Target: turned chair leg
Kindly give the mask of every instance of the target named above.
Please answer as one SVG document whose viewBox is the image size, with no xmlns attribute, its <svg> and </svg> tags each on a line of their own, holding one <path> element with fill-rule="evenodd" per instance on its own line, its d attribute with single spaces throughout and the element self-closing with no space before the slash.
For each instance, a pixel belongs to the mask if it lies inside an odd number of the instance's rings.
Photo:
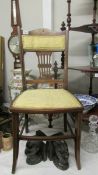
<svg viewBox="0 0 98 175">
<path fill-rule="evenodd" d="M 16 170 L 16 166 L 18 157 L 19 149 L 19 115 L 14 113 L 12 117 L 13 127 L 13 161 L 12 170 L 12 174 L 14 174 Z"/>
<path fill-rule="evenodd" d="M 81 136 L 81 115 L 82 114 L 78 113 L 75 119 L 75 154 L 76 162 L 78 170 L 82 169 L 81 168 L 80 159 L 80 150 Z"/>
</svg>

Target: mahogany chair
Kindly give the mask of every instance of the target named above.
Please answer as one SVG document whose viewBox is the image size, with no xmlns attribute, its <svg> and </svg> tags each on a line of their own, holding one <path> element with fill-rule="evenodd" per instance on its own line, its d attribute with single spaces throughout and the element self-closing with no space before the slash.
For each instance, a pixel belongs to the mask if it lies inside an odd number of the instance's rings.
<svg viewBox="0 0 98 175">
<path fill-rule="evenodd" d="M 20 53 L 19 55 L 21 62 L 22 71 L 22 75 L 23 91 L 13 102 L 10 108 L 11 113 L 12 111 L 13 127 L 13 160 L 12 173 L 15 173 L 17 160 L 18 159 L 19 149 L 19 141 L 22 140 L 49 140 L 47 141 L 56 140 L 60 140 L 69 139 L 73 138 L 75 143 L 75 156 L 78 169 L 80 169 L 81 168 L 80 163 L 80 145 L 81 129 L 80 124 L 81 126 L 81 116 L 83 109 L 82 105 L 81 104 L 76 98 L 76 97 L 67 90 L 68 86 L 68 47 L 69 31 L 67 30 L 64 32 L 52 33 L 54 32 L 48 33 L 50 34 L 46 33 L 42 35 L 38 34 L 30 35 L 31 34 L 26 35 L 22 35 L 21 28 L 18 26 L 17 28 L 19 40 Z M 19 115 L 20 113 L 29 114 L 48 114 L 50 117 L 54 114 L 58 114 L 62 113 L 67 114 L 69 111 L 69 113 L 73 112 L 76 114 L 75 117 L 75 132 L 72 131 L 71 126 L 69 127 L 71 131 L 71 133 L 70 134 L 67 130 L 64 134 L 65 135 L 57 136 L 28 136 L 23 134 L 23 128 L 21 131 L 19 128 Z M 48 79 L 26 80 L 25 77 L 25 67 L 24 56 L 24 52 L 34 52 L 38 53 L 51 52 L 61 52 L 63 51 L 65 52 L 64 63 L 64 80 L 52 79 Z M 45 82 L 50 84 L 53 83 L 55 84 L 63 82 L 63 89 L 33 89 L 27 90 L 26 85 L 26 83 L 40 83 L 38 82 L 42 83 L 46 83 Z"/>
</svg>

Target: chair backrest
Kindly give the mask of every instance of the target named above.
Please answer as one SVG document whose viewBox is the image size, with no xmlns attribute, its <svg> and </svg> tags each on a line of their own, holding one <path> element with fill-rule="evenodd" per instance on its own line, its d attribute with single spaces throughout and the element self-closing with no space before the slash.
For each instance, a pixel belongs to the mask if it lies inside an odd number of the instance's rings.
<svg viewBox="0 0 98 175">
<path fill-rule="evenodd" d="M 38 58 L 38 65 L 40 78 L 51 79 L 52 77 L 51 70 L 52 66 L 51 61 L 52 63 L 52 52 L 36 52 L 36 54 Z M 43 35 L 51 33 L 52 32 L 48 29 L 44 28 L 41 29 L 33 30 L 28 33 L 31 35 Z"/>
<path fill-rule="evenodd" d="M 40 78 L 48 78 L 46 79 L 51 78 L 51 66 L 52 68 L 51 59 L 51 54 L 53 53 L 49 52 L 37 52 L 36 55 L 37 53 L 38 61 L 38 65 L 40 76 Z"/>
<path fill-rule="evenodd" d="M 39 67 L 40 69 L 43 68 L 41 71 L 42 77 L 46 73 L 44 65 L 44 63 L 47 68 L 48 71 L 49 68 L 49 72 L 47 71 L 47 77 L 50 73 L 50 69 L 51 67 L 50 58 L 52 53 L 55 52 L 60 52 L 64 51 L 65 54 L 64 59 L 64 80 L 56 80 L 54 79 L 50 81 L 49 79 L 49 83 L 54 83 L 54 84 L 62 82 L 63 83 L 63 87 L 67 89 L 68 85 L 68 40 L 69 32 L 68 30 L 61 32 L 54 32 L 47 30 L 41 29 L 42 31 L 43 32 L 39 32 L 39 29 L 35 31 L 31 32 L 28 33 L 30 34 L 23 35 L 21 29 L 19 25 L 17 31 L 18 29 L 19 42 L 20 52 L 19 56 L 21 61 L 22 66 L 22 76 L 23 90 L 27 89 L 26 88 L 26 84 L 27 80 L 25 78 L 25 72 L 24 67 L 25 69 L 24 62 L 24 52 L 36 52 L 37 55 L 39 60 Z M 44 81 L 36 80 L 35 81 L 39 83 L 45 83 L 45 78 Z M 46 58 L 47 62 L 46 64 L 45 60 Z M 31 81 L 33 83 L 34 83 L 34 79 L 33 81 Z M 47 81 L 46 84 L 48 81 L 47 79 Z M 30 80 L 29 82 L 30 83 Z"/>
</svg>

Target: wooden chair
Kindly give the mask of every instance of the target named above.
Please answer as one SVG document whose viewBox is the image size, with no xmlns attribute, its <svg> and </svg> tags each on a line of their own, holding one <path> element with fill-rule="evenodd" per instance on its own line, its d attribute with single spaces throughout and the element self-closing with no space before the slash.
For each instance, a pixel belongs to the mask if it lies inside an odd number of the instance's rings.
<svg viewBox="0 0 98 175">
<path fill-rule="evenodd" d="M 12 173 L 15 173 L 16 167 L 16 163 L 18 158 L 19 148 L 19 141 L 22 140 L 49 140 L 47 141 L 56 140 L 61 140 L 73 138 L 75 143 L 75 156 L 78 169 L 80 169 L 81 168 L 80 163 L 80 146 L 81 126 L 80 128 L 81 122 L 81 116 L 83 108 L 79 101 L 67 90 L 68 86 L 68 47 L 69 31 L 57 33 L 53 33 L 53 32 L 41 35 L 39 34 L 30 35 L 30 34 L 26 35 L 22 35 L 21 29 L 19 25 L 17 28 L 19 40 L 20 54 L 19 54 L 21 62 L 22 68 L 22 74 L 23 92 L 15 99 L 10 108 L 11 113 L 12 111 L 13 127 L 13 160 Z M 23 135 L 23 128 L 21 131 L 19 128 L 19 113 L 32 114 L 48 114 L 51 118 L 53 114 L 65 113 L 63 114 L 65 114 L 69 112 L 73 112 L 76 114 L 75 117 L 75 132 L 72 131 L 71 126 L 69 127 L 71 131 L 71 134 L 67 132 L 63 135 L 59 136 L 31 136 Z M 63 51 L 65 52 L 64 63 L 64 80 L 51 79 L 49 79 L 27 80 L 25 78 L 25 67 L 24 56 L 24 52 L 34 52 L 38 53 L 49 52 L 61 52 Z M 44 83 L 46 82 L 50 84 L 52 83 L 56 84 L 62 82 L 63 84 L 64 89 L 37 89 L 27 90 L 26 85 L 26 83 Z"/>
</svg>

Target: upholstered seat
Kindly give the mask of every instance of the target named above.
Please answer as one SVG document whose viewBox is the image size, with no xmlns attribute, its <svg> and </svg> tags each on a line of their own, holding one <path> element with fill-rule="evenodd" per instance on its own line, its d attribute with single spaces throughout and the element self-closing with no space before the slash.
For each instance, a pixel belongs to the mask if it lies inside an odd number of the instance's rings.
<svg viewBox="0 0 98 175">
<path fill-rule="evenodd" d="M 28 110 L 29 109 L 36 110 L 41 109 L 55 110 L 59 110 L 68 109 L 66 110 L 73 108 L 81 108 L 81 104 L 80 103 L 69 91 L 62 89 L 37 89 L 35 90 L 27 90 L 22 93 L 14 102 L 12 106 L 12 108 L 24 109 Z"/>
</svg>

